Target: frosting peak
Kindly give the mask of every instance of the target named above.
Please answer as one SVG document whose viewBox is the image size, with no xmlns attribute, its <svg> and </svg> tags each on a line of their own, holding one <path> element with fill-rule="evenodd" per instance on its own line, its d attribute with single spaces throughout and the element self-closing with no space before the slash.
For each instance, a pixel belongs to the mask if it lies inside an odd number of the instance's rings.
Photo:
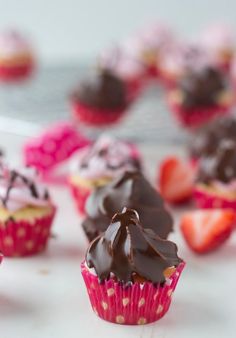
<svg viewBox="0 0 236 338">
<path fill-rule="evenodd" d="M 110 109 L 117 109 L 117 110 L 126 108 L 128 104 L 126 92 L 126 87 L 123 81 L 109 70 L 103 70 L 91 75 L 91 76 L 81 83 L 78 89 L 72 94 L 72 98 L 76 100 L 78 99 L 81 103 L 89 106 L 110 111 Z"/>
<path fill-rule="evenodd" d="M 134 282 L 136 277 L 155 283 L 161 283 L 165 282 L 164 270 L 168 268 L 179 265 L 181 260 L 177 255 L 177 246 L 173 243 L 159 238 L 152 230 L 144 228 L 140 223 L 137 211 L 130 209 L 124 208 L 122 212 L 114 215 L 110 225 L 104 234 L 97 238 L 91 243 L 86 255 L 86 261 L 89 268 L 94 268 L 101 282 L 110 277 L 112 273 L 118 281 L 125 283 Z"/>
<path fill-rule="evenodd" d="M 165 208 L 164 203 L 161 197 L 155 189 L 150 184 L 146 179 L 141 172 L 135 171 L 132 172 L 126 171 L 110 183 L 103 187 L 96 189 L 90 196 L 87 201 L 86 208 L 86 212 L 88 216 L 82 224 L 86 234 L 90 241 L 105 231 L 110 223 L 111 219 L 115 213 L 121 210 L 125 207 L 135 209 L 139 214 L 141 222 L 145 228 L 149 228 L 151 229 L 162 238 L 166 238 L 172 230 L 173 221 L 169 213 Z"/>
</svg>

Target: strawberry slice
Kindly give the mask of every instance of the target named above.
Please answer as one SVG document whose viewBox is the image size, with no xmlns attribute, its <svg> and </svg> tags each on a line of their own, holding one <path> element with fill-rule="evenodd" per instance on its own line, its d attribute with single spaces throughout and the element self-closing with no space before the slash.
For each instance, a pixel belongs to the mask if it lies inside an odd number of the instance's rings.
<svg viewBox="0 0 236 338">
<path fill-rule="evenodd" d="M 184 162 L 179 159 L 175 157 L 167 157 L 162 163 L 160 167 L 159 184 L 159 188 L 162 195 L 168 202 L 173 203 L 179 203 L 183 202 L 187 200 L 192 197 L 193 188 L 195 177 L 195 169 L 190 163 Z"/>
<path fill-rule="evenodd" d="M 234 228 L 236 221 L 236 214 L 234 210 L 228 209 L 201 209 L 203 210 L 190 211 L 183 215 L 180 225 L 183 235 L 186 241 L 192 250 L 198 253 L 206 253 L 212 251 L 216 249 L 224 242 L 228 239 L 231 233 Z"/>
</svg>

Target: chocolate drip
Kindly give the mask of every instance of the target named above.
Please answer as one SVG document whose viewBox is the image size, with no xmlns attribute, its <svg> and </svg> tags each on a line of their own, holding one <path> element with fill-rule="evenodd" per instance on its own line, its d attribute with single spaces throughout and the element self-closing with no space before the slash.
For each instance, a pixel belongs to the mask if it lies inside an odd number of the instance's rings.
<svg viewBox="0 0 236 338">
<path fill-rule="evenodd" d="M 78 89 L 72 96 L 73 99 L 78 100 L 84 104 L 90 106 L 97 108 L 106 110 L 115 109 L 124 109 L 127 105 L 126 89 L 125 85 L 122 80 L 115 76 L 112 72 L 107 70 L 102 71 L 92 75 L 93 76 L 82 83 Z"/>
<path fill-rule="evenodd" d="M 107 228 L 113 215 L 125 207 L 136 209 L 140 216 L 140 219 L 144 227 L 150 228 L 162 238 L 167 238 L 168 234 L 172 231 L 173 223 L 172 218 L 165 208 L 161 197 L 145 178 L 141 172 L 137 171 L 135 172 L 126 172 L 109 184 L 94 191 L 90 196 L 87 202 L 86 209 L 87 218 L 85 220 L 82 224 L 84 230 L 87 236 L 90 241 L 100 234 L 104 232 Z"/>
<path fill-rule="evenodd" d="M 198 180 L 200 182 L 206 183 L 206 184 L 216 180 L 224 183 L 228 183 L 236 179 L 236 143 L 231 140 L 223 140 L 218 149 L 215 153 L 211 155 L 206 157 L 202 157 L 199 167 Z"/>
<path fill-rule="evenodd" d="M 225 79 L 221 71 L 217 69 L 210 67 L 205 67 L 197 71 L 188 71 L 186 75 L 181 79 L 179 83 L 179 87 L 182 92 L 184 96 L 182 105 L 186 108 L 192 108 L 202 106 L 212 106 L 217 105 L 217 100 L 219 95 L 226 87 Z"/>
<path fill-rule="evenodd" d="M 14 170 L 11 170 L 9 173 L 8 184 L 5 197 L 1 199 L 3 206 L 7 208 L 7 203 L 10 197 L 10 193 L 11 191 L 14 187 L 14 185 L 17 179 L 20 179 L 28 188 L 31 194 L 34 198 L 39 198 L 39 194 L 38 193 L 37 188 L 34 182 L 30 180 L 22 174 Z M 44 199 L 48 201 L 49 197 L 48 191 L 45 191 Z"/>
<path fill-rule="evenodd" d="M 94 268 L 101 282 L 111 277 L 111 273 L 120 282 L 126 284 L 135 281 L 135 276 L 138 276 L 146 280 L 155 283 L 165 283 L 164 269 L 171 267 L 180 265 L 181 260 L 177 255 L 177 246 L 172 242 L 160 238 L 150 229 L 145 229 L 140 223 L 137 211 L 124 208 L 122 212 L 115 214 L 109 226 L 104 234 L 97 238 L 91 243 L 86 255 L 86 261 L 89 268 Z"/>
</svg>

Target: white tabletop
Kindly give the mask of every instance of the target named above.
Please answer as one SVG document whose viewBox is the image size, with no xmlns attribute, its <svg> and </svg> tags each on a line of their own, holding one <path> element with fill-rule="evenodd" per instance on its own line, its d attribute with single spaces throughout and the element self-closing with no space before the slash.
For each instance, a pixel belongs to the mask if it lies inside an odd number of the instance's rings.
<svg viewBox="0 0 236 338">
<path fill-rule="evenodd" d="M 235 315 L 236 311 L 235 287 L 236 271 L 236 235 L 232 236 L 225 246 L 216 252 L 205 256 L 197 256 L 190 252 L 183 241 L 176 221 L 175 232 L 171 237 L 178 244 L 180 256 L 186 260 L 187 264 L 176 290 L 171 308 L 164 318 L 153 324 L 142 326 L 122 326 L 108 323 L 100 319 L 92 312 L 80 272 L 80 263 L 83 259 L 87 243 L 80 226 L 80 220 L 76 212 L 69 193 L 66 189 L 56 187 L 52 189 L 53 196 L 59 207 L 53 230 L 56 237 L 50 240 L 49 248 L 45 253 L 31 258 L 11 259 L 5 258 L 0 268 L 0 338 L 49 338 L 53 337 L 62 338 L 94 337 L 133 338 L 186 338 L 235 337 L 236 327 Z M 12 160 L 17 162 L 23 138 L 0 133 L 0 145 L 4 147 Z M 146 145 L 143 149 L 147 162 L 147 166 L 152 167 L 152 173 L 157 160 L 161 158 L 164 153 L 182 152 L 181 149 L 160 148 Z M 176 213 L 176 220 L 183 210 Z"/>
</svg>

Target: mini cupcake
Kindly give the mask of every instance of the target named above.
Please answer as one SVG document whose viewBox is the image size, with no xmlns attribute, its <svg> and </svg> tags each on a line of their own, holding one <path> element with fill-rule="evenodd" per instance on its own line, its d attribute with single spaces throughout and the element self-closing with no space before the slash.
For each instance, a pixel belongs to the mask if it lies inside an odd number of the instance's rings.
<svg viewBox="0 0 236 338">
<path fill-rule="evenodd" d="M 90 78 L 81 83 L 71 96 L 71 105 L 74 118 L 86 124 L 95 126 L 108 125 L 119 121 L 129 107 L 129 100 L 125 83 L 119 78 L 108 70 L 101 70 L 96 73 L 92 74 Z"/>
<path fill-rule="evenodd" d="M 126 86 L 128 98 L 130 102 L 134 101 L 140 94 L 145 83 L 146 76 L 145 71 L 145 67 L 143 63 L 133 56 L 128 53 L 122 46 L 117 46 L 105 51 L 100 55 L 99 62 L 99 67 L 106 70 L 110 70 L 114 74 L 123 80 Z"/>
<path fill-rule="evenodd" d="M 194 193 L 194 197 L 197 205 L 202 208 L 231 208 L 236 209 L 236 145 L 235 141 L 224 139 L 218 146 L 217 150 L 213 153 L 207 156 L 201 158 L 199 162 L 198 175 Z"/>
<path fill-rule="evenodd" d="M 209 58 L 205 50 L 200 46 L 196 44 L 178 44 L 173 46 L 171 49 L 166 51 L 163 56 L 159 63 L 160 75 L 163 83 L 168 87 L 174 87 L 178 82 L 189 70 L 193 70 L 197 71 L 205 67 L 209 62 Z"/>
<path fill-rule="evenodd" d="M 101 318 L 107 321 L 120 324 L 137 325 L 142 325 L 156 321 L 163 317 L 167 312 L 171 304 L 172 296 L 181 273 L 184 267 L 184 263 L 177 255 L 177 246 L 172 242 L 160 238 L 151 229 L 145 229 L 139 219 L 138 213 L 134 210 L 124 208 L 122 212 L 114 215 L 108 228 L 104 234 L 96 238 L 90 245 L 87 251 L 85 260 L 82 264 L 82 274 L 85 282 L 92 307 L 95 313 Z"/>
<path fill-rule="evenodd" d="M 159 61 L 161 61 L 164 52 L 177 42 L 174 33 L 167 25 L 159 23 L 153 23 L 142 30 L 130 38 L 124 41 L 124 45 L 127 50 L 136 58 L 145 65 L 146 71 L 149 76 L 154 77 L 159 76 Z"/>
<path fill-rule="evenodd" d="M 69 178 L 69 182 L 71 190 L 80 213 L 84 214 L 85 203 L 88 197 L 94 189 L 103 186 L 107 184 L 118 175 L 126 170 L 136 170 L 141 168 L 140 157 L 139 153 L 136 147 L 132 144 L 115 139 L 105 135 L 102 135 L 95 143 L 80 150 L 77 153 L 73 158 L 71 164 L 71 174 Z"/>
<path fill-rule="evenodd" d="M 33 54 L 31 47 L 25 37 L 19 33 L 15 31 L 7 31 L 0 34 L 0 80 L 7 81 L 11 81 L 23 79 L 27 78 L 32 72 L 34 68 L 35 62 Z"/>
<path fill-rule="evenodd" d="M 25 256 L 32 255 L 44 250 L 47 244 L 50 234 L 50 230 L 55 212 L 55 208 L 51 201 L 48 191 L 43 185 L 38 182 L 38 178 L 34 169 L 30 168 L 24 168 L 17 170 L 10 169 L 3 163 L 1 163 L 0 170 L 0 251 L 6 256 Z"/>
<path fill-rule="evenodd" d="M 232 107 L 233 99 L 232 91 L 228 87 L 226 80 L 222 72 L 215 68 L 208 66 L 199 71 L 191 70 L 177 83 L 177 87 L 169 92 L 168 101 L 170 108 L 173 112 L 180 123 L 186 127 L 199 127 L 213 118 L 227 113 L 230 109 Z"/>
<path fill-rule="evenodd" d="M 203 32 L 201 36 L 200 41 L 203 47 L 210 53 L 212 60 L 216 65 L 221 67 L 224 70 L 228 71 L 230 67 L 233 57 L 235 53 L 235 48 L 236 40 L 234 31 L 228 25 L 224 24 L 215 24 L 210 26 Z"/>
<path fill-rule="evenodd" d="M 213 154 L 219 149 L 220 143 L 226 139 L 232 140 L 236 142 L 236 120 L 235 116 L 229 116 L 218 118 L 212 121 L 204 128 L 198 131 L 194 134 L 192 136 L 189 143 L 189 154 L 191 159 L 195 162 L 202 157 L 204 157 Z"/>
<path fill-rule="evenodd" d="M 159 236 L 165 239 L 173 229 L 173 221 L 171 216 L 165 207 L 164 202 L 160 195 L 150 184 L 140 171 L 130 172 L 126 171 L 109 184 L 94 191 L 89 198 L 86 205 L 86 210 L 87 218 L 83 221 L 82 226 L 89 241 L 91 241 L 101 234 L 105 232 L 110 223 L 111 218 L 115 214 L 117 210 L 122 210 L 125 206 L 134 209 L 139 213 L 140 219 L 144 227 L 150 228 Z M 156 223 L 152 221 L 156 219 Z"/>
</svg>

